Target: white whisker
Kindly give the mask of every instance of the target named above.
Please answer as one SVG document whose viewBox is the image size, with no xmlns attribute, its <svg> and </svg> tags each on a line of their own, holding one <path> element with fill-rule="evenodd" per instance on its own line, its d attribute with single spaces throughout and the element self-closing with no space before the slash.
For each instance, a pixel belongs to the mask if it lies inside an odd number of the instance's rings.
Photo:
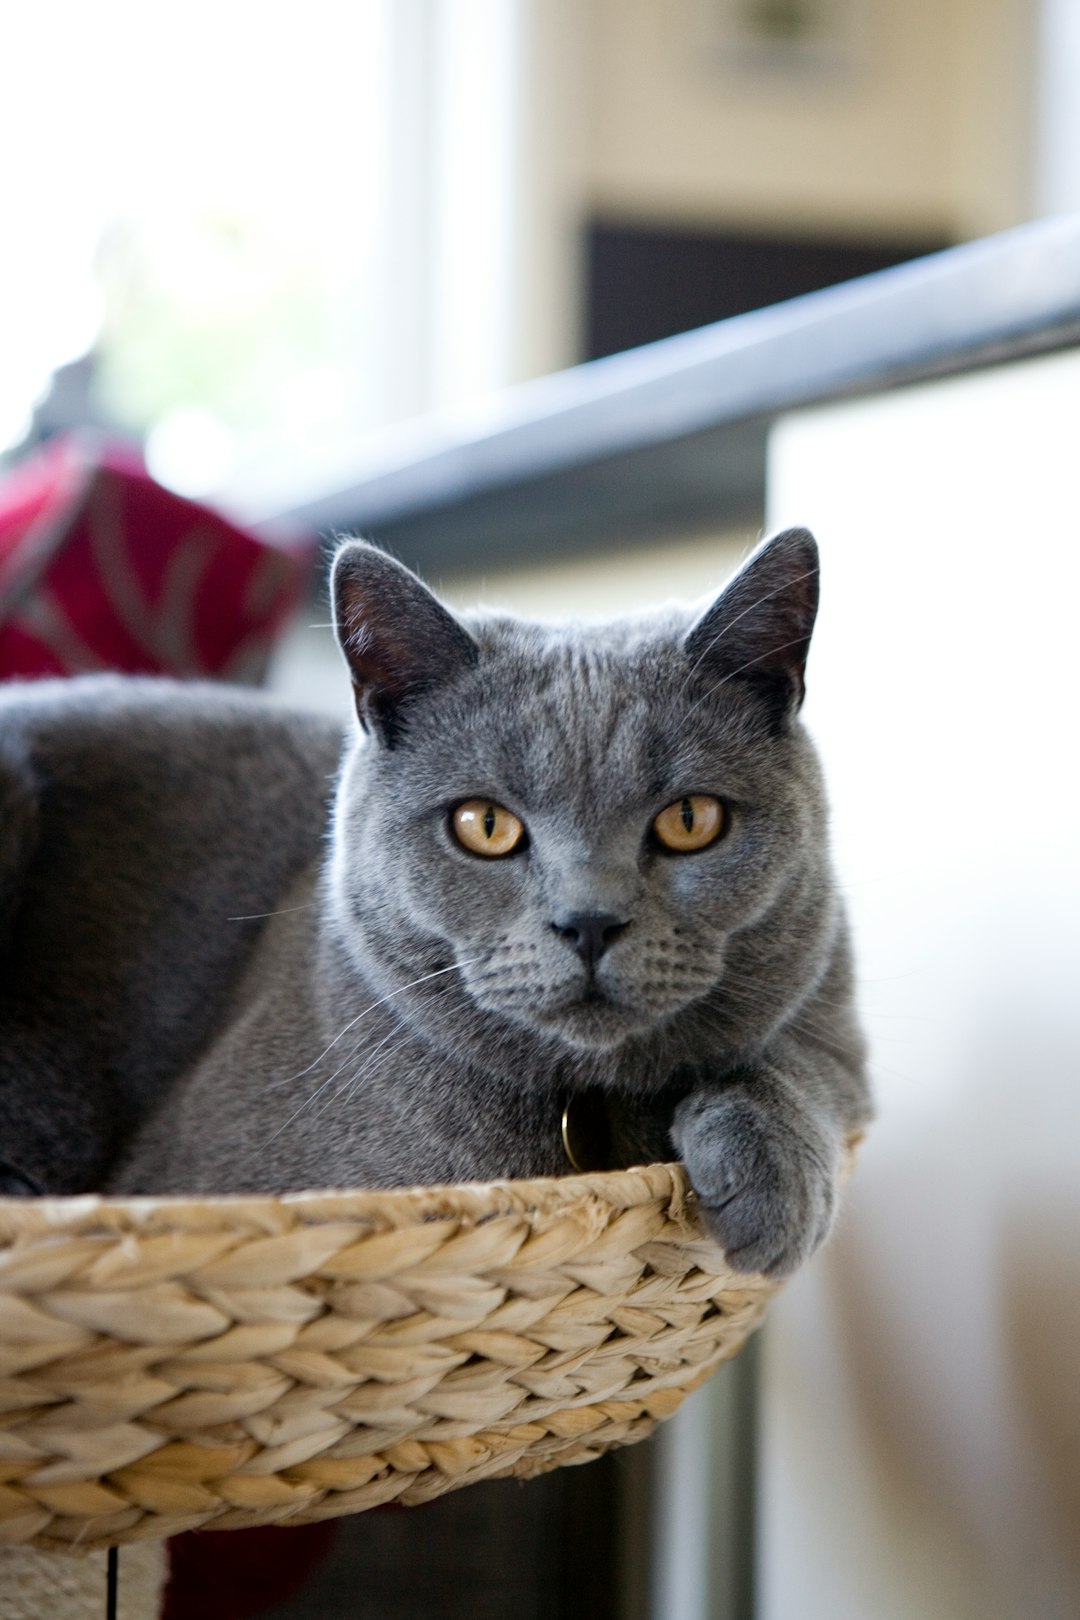
<svg viewBox="0 0 1080 1620">
<path fill-rule="evenodd" d="M 293 1114 L 267 1139 L 268 1143 L 274 1141 L 276 1137 L 298 1118 L 310 1105 L 342 1072 L 356 1055 L 359 1045 L 354 1045 L 342 1060 L 337 1069 L 310 1094 Z"/>
<path fill-rule="evenodd" d="M 231 916 L 225 920 L 234 921 L 261 920 L 304 910 L 310 909 L 319 902 L 313 901 L 296 906 L 258 914 L 250 914 Z"/>
<path fill-rule="evenodd" d="M 340 1101 L 347 1101 L 363 1076 L 367 1073 L 378 1054 L 396 1037 L 401 1037 L 388 1055 L 392 1055 L 411 1038 L 407 1032 L 403 1035 L 399 1028 L 394 1027 L 365 1057 L 359 1070 L 349 1077 L 331 1096 L 316 1113 L 313 1117 L 319 1119 L 330 1108 Z M 336 1073 L 340 1073 L 346 1065 L 342 1064 Z M 317 1092 L 309 1101 L 314 1101 Z M 355 1049 L 351 1055 L 355 1055 Z"/>
<path fill-rule="evenodd" d="M 418 985 L 453 971 L 462 969 L 481 959 L 477 957 L 439 969 L 424 975 L 404 985 L 380 998 L 366 1007 L 344 1027 L 314 1060 L 308 1066 L 289 1078 L 273 1083 L 275 1087 L 291 1084 L 313 1070 L 345 1034 L 369 1014 L 393 999 Z"/>
<path fill-rule="evenodd" d="M 312 1071 L 320 1063 L 343 1036 L 364 1018 L 398 996 L 415 987 L 452 971 L 460 970 L 481 958 L 473 958 L 433 971 L 403 985 L 372 1003 L 347 1024 L 311 1064 L 286 1081 L 274 1082 L 275 1086 L 291 1084 Z M 294 1122 L 336 1077 L 356 1053 L 355 1045 L 332 1076 L 323 1082 L 279 1128 L 267 1140 L 272 1141 Z"/>
</svg>

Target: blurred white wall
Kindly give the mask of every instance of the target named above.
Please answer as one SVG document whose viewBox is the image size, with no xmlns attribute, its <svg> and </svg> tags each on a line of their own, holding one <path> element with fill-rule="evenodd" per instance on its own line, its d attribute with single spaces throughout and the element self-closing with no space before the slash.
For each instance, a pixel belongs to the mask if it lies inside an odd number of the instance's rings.
<svg viewBox="0 0 1080 1620">
<path fill-rule="evenodd" d="M 808 718 L 825 756 L 834 801 L 836 854 L 856 930 L 861 991 L 880 1106 L 836 1241 L 781 1297 L 766 1328 L 760 1620 L 1073 1620 L 1080 1611 L 1080 750 L 1075 689 L 1080 553 L 1076 466 L 1080 355 L 1072 352 L 790 417 L 776 428 L 770 455 L 769 519 L 813 525 L 823 549 L 823 609 L 809 668 Z"/>
</svg>

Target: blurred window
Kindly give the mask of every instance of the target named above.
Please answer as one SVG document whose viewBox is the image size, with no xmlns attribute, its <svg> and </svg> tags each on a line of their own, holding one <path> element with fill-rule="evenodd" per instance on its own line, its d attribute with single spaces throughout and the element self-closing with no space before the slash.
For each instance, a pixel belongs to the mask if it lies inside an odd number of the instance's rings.
<svg viewBox="0 0 1080 1620">
<path fill-rule="evenodd" d="M 469 230 L 484 253 L 500 231 L 507 186 L 479 179 L 469 207 L 454 207 L 466 164 L 479 152 L 504 152 L 493 123 L 506 116 L 510 61 L 506 30 L 489 26 L 490 6 L 453 0 L 313 0 L 300 11 L 237 0 L 190 0 L 182 7 L 149 6 L 139 0 L 19 7 L 5 21 L 5 88 L 0 113 L 10 231 L 0 281 L 0 452 L 69 425 L 95 421 L 144 442 L 150 471 L 183 494 L 223 496 L 236 510 L 257 513 L 340 479 L 367 433 L 453 399 L 455 342 L 440 278 L 452 232 L 459 264 Z"/>
</svg>

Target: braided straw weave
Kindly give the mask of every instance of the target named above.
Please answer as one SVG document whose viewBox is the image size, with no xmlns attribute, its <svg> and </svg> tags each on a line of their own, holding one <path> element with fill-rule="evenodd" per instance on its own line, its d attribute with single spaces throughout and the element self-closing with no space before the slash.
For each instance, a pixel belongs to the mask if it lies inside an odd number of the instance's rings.
<svg viewBox="0 0 1080 1620">
<path fill-rule="evenodd" d="M 170 1535 L 198 1526 L 233 1527 L 316 1520 L 396 1501 L 415 1504 L 485 1476 L 535 1474 L 641 1438 L 741 1344 L 757 1323 L 776 1284 L 732 1273 L 697 1223 L 681 1167 L 657 1165 L 627 1171 L 476 1186 L 201 1200 L 0 1199 L 0 1543 L 97 1546 Z"/>
</svg>

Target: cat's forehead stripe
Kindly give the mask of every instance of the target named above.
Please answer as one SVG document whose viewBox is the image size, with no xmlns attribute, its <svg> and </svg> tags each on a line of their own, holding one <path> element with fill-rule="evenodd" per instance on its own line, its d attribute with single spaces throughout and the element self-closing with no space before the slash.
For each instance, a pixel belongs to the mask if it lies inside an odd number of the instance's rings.
<svg viewBox="0 0 1080 1620">
<path fill-rule="evenodd" d="M 581 635 L 531 640 L 529 645 L 506 649 L 475 677 L 484 684 L 487 712 L 484 730 L 493 766 L 523 804 L 614 803 L 624 798 L 634 802 L 664 793 L 686 748 L 672 709 L 658 700 L 660 684 L 670 689 L 670 664 L 658 683 L 658 648 L 629 647 Z"/>
</svg>

